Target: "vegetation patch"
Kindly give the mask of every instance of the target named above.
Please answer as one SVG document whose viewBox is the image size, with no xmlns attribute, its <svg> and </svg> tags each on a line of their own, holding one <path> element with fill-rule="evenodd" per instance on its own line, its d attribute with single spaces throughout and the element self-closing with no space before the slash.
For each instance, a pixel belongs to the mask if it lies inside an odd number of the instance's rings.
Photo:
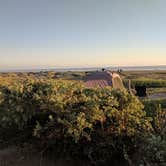
<svg viewBox="0 0 166 166">
<path fill-rule="evenodd" d="M 36 148 L 42 151 L 54 151 L 55 156 L 62 155 L 81 160 L 85 160 L 94 165 L 104 165 L 107 163 L 112 163 L 119 164 L 116 162 L 125 162 L 131 166 L 135 163 L 140 164 L 140 162 L 147 163 L 154 162 L 161 166 L 165 161 L 164 155 L 165 145 L 165 128 L 160 126 L 165 126 L 164 115 L 165 117 L 165 112 L 161 107 L 157 114 L 153 113 L 150 114 L 148 108 L 144 109 L 140 101 L 135 97 L 125 91 L 120 91 L 109 88 L 100 89 L 96 88 L 92 89 L 85 88 L 81 83 L 70 81 L 56 81 L 51 79 L 49 80 L 28 80 L 21 83 L 13 84 L 9 86 L 4 85 L 0 87 L 0 134 L 1 145 L 7 146 L 8 145 L 26 143 L 35 145 Z M 161 147 L 161 157 L 156 157 L 152 162 L 149 152 L 150 147 L 151 148 L 159 147 Z M 154 136 L 158 139 L 160 137 L 162 144 L 158 146 L 158 142 L 152 143 Z M 160 117 L 160 124 L 157 123 L 156 117 Z M 147 142 L 152 142 L 151 146 L 146 147 Z M 137 159 L 134 155 L 134 153 L 140 156 Z M 145 157 L 141 157 L 143 150 Z M 144 151 L 142 148 L 143 147 L 147 148 Z"/>
</svg>

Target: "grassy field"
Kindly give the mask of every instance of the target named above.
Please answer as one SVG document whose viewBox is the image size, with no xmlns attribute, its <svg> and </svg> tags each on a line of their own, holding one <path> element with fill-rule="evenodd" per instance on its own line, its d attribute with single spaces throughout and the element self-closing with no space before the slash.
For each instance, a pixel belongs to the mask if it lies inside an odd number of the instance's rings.
<svg viewBox="0 0 166 166">
<path fill-rule="evenodd" d="M 126 88 L 127 86 L 128 88 L 128 81 L 131 80 L 131 85 L 134 90 L 134 85 L 143 85 L 147 86 L 148 90 L 148 94 L 161 93 L 165 93 L 166 91 L 166 71 L 124 71 L 120 73 L 120 75 L 121 77 Z M 47 79 L 57 79 L 68 80 L 83 81 L 85 76 L 90 73 L 93 73 L 91 72 L 70 72 L 72 71 L 64 72 L 53 72 L 49 71 L 51 72 L 41 72 L 35 73 L 31 72 L 27 73 L 0 73 L 0 83 L 1 85 L 5 84 L 9 84 L 9 85 L 15 82 L 16 83 L 22 82 L 28 79 L 34 79 L 32 80 L 42 79 L 46 80 Z"/>
<path fill-rule="evenodd" d="M 28 77 L 35 78 L 52 78 L 56 79 L 73 80 L 83 80 L 85 75 L 95 72 L 95 71 L 80 72 L 78 71 L 58 72 L 48 71 L 50 72 L 40 72 L 32 73 L 34 72 L 20 73 L 22 72 L 14 73 L 0 73 L 0 78 L 3 79 L 1 78 L 5 79 L 5 78 L 10 80 L 10 78 L 19 78 L 19 81 Z M 128 80 L 128 79 L 132 80 L 149 81 L 147 80 L 162 81 L 166 81 L 166 71 L 122 71 L 120 74 L 121 78 L 124 80 Z"/>
</svg>

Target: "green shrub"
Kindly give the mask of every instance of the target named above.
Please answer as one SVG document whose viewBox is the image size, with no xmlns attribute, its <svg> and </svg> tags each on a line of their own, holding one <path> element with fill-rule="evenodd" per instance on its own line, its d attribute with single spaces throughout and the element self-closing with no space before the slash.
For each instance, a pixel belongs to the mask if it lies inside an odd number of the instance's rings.
<svg viewBox="0 0 166 166">
<path fill-rule="evenodd" d="M 135 86 L 145 86 L 149 88 L 166 87 L 166 80 L 161 80 L 157 79 L 159 80 L 151 79 L 136 79 L 132 80 L 132 85 Z"/>
<path fill-rule="evenodd" d="M 142 102 L 144 106 L 144 109 L 146 112 L 150 110 L 153 111 L 154 111 L 159 108 L 158 107 L 160 104 L 162 108 L 166 108 L 166 99 L 158 99 L 154 100 L 153 98 L 153 100 L 149 99 L 143 99 Z"/>
<path fill-rule="evenodd" d="M 23 135 L 28 133 L 27 137 L 30 139 L 35 138 L 41 147 L 51 147 L 54 149 L 63 153 L 69 152 L 71 154 L 84 156 L 95 163 L 103 163 L 115 157 L 113 156 L 120 155 L 123 160 L 127 153 L 131 153 L 135 147 L 135 140 L 143 135 L 148 134 L 152 128 L 151 129 L 150 119 L 146 115 L 145 111 L 143 111 L 143 106 L 137 98 L 125 91 L 114 90 L 110 88 L 100 89 L 87 89 L 80 83 L 65 81 L 55 81 L 51 80 L 43 81 L 35 81 L 33 80 L 24 82 L 24 84 L 18 84 L 0 88 L 0 127 L 6 131 L 11 128 L 17 132 L 21 132 Z"/>
<path fill-rule="evenodd" d="M 67 81 L 54 81 L 50 80 L 44 81 L 36 81 L 32 80 L 21 84 L 13 85 L 9 87 L 1 87 L 0 94 L 0 122 L 1 132 L 7 136 L 0 139 L 8 139 L 9 141 L 14 137 L 20 137 L 20 132 L 22 134 L 25 142 L 29 139 L 36 138 L 39 146 L 53 148 L 56 152 L 67 153 L 77 157 L 82 156 L 90 160 L 93 164 L 98 165 L 104 164 L 110 161 L 121 160 L 126 160 L 131 165 L 135 162 L 143 161 L 145 163 L 152 164 L 157 163 L 161 166 L 165 164 L 165 121 L 165 111 L 160 108 L 162 107 L 149 107 L 148 103 L 145 107 L 146 113 L 143 109 L 143 106 L 137 98 L 126 92 L 114 90 L 110 88 L 100 89 L 88 89 L 79 83 Z M 132 157 L 135 153 L 141 156 L 137 159 Z M 154 133 L 152 138 L 149 133 Z"/>
<path fill-rule="evenodd" d="M 141 161 L 143 161 L 144 165 L 164 166 L 166 165 L 166 110 L 161 107 L 161 105 L 155 105 L 155 106 L 152 110 L 150 106 L 149 109 L 148 109 L 147 105 L 146 108 L 147 115 L 151 117 L 152 119 L 151 123 L 152 125 L 152 133 L 151 135 L 147 135 L 141 139 L 143 140 L 139 146 L 140 150 L 137 151 L 141 153 L 139 154 L 138 152 L 138 156 L 142 156 L 140 160 Z"/>
<path fill-rule="evenodd" d="M 142 148 L 142 161 L 143 161 L 145 165 L 164 166 L 166 165 L 166 139 L 161 138 L 160 136 L 153 135 L 150 137 L 146 138 L 144 145 Z"/>
</svg>

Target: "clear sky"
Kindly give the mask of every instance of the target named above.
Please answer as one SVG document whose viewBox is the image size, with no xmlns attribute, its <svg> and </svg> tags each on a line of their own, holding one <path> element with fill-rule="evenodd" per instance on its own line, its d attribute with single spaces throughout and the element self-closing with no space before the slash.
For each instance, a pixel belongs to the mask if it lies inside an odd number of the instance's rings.
<svg viewBox="0 0 166 166">
<path fill-rule="evenodd" d="M 166 0 L 0 0 L 0 69 L 16 67 L 17 68 L 46 67 L 59 67 L 108 66 L 116 65 L 120 66 L 147 65 L 166 65 Z"/>
</svg>

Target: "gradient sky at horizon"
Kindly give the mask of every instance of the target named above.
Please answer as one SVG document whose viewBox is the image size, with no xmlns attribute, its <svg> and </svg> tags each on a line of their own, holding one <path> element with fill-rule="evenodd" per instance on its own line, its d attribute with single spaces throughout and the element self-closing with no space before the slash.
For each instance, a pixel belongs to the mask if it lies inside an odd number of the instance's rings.
<svg viewBox="0 0 166 166">
<path fill-rule="evenodd" d="M 157 65 L 166 65 L 166 9 L 166 0 L 0 0 L 0 69 L 8 68 L 55 67 L 71 67 L 112 66 Z"/>
</svg>

